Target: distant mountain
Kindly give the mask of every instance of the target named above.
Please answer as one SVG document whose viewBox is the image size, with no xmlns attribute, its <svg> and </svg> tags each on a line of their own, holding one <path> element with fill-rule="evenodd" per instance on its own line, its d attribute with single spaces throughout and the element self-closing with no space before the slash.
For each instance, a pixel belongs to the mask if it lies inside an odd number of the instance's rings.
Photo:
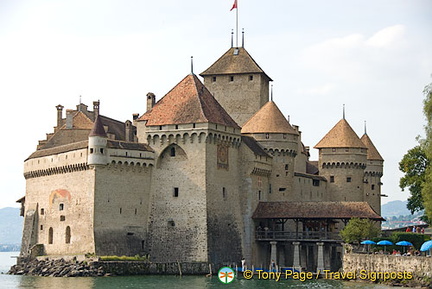
<svg viewBox="0 0 432 289">
<path fill-rule="evenodd" d="M 8 207 L 0 209 L 0 252 L 2 245 L 16 245 L 21 243 L 21 239 L 23 226 L 23 222 L 24 218 L 20 216 L 20 208 L 14 208 Z"/>
<path fill-rule="evenodd" d="M 407 201 L 403 201 L 397 200 L 396 201 L 392 201 L 385 204 L 381 206 L 381 214 L 384 218 L 388 217 L 397 216 L 401 216 L 411 215 L 411 213 L 407 208 Z"/>
</svg>

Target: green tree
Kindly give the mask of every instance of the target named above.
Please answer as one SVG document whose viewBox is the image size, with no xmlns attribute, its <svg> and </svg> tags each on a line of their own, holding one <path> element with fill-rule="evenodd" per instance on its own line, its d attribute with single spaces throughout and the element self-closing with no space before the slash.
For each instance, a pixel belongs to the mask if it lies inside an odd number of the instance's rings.
<svg viewBox="0 0 432 289">
<path fill-rule="evenodd" d="M 368 239 L 375 237 L 377 237 L 380 232 L 380 230 L 372 220 L 366 219 L 352 218 L 344 228 L 340 231 L 340 235 L 342 239 L 345 243 L 349 243 L 360 244 L 361 240 Z"/>
<path fill-rule="evenodd" d="M 400 180 L 400 186 L 403 192 L 407 187 L 412 195 L 408 199 L 407 207 L 411 212 L 412 214 L 416 212 L 424 209 L 423 203 L 422 190 L 426 177 L 426 168 L 428 167 L 429 163 L 428 159 L 421 145 L 419 145 L 408 151 L 400 162 L 399 165 L 399 169 L 405 174 Z"/>
<path fill-rule="evenodd" d="M 430 165 L 432 158 L 432 83 L 431 83 L 425 87 L 424 92 L 425 97 L 423 110 L 427 123 L 425 126 L 426 139 L 419 139 L 419 145 L 408 151 L 399 164 L 399 169 L 405 174 L 400 180 L 400 187 L 403 189 L 408 188 L 411 194 L 408 200 L 407 208 L 413 213 L 424 209 L 425 213 L 422 219 L 432 225 L 432 169 Z"/>
<path fill-rule="evenodd" d="M 427 122 L 426 127 L 425 125 L 426 138 L 423 143 L 425 154 L 428 159 L 432 161 L 432 83 L 431 83 L 425 87 L 424 92 L 425 96 L 423 112 L 424 112 Z M 422 195 L 425 212 L 426 217 L 430 224 L 432 224 L 432 169 L 429 162 L 426 168 L 425 175 L 425 182 L 422 189 Z"/>
</svg>

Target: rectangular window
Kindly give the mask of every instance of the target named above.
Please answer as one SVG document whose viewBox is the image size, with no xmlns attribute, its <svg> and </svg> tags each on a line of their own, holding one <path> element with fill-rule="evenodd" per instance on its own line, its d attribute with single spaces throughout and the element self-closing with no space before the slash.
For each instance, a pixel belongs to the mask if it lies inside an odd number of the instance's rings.
<svg viewBox="0 0 432 289">
<path fill-rule="evenodd" d="M 249 81 L 252 81 L 253 79 L 253 75 L 250 75 L 249 77 Z"/>
<path fill-rule="evenodd" d="M 352 178 L 351 177 L 347 177 L 346 180 L 346 182 L 351 182 L 352 180 Z"/>
<path fill-rule="evenodd" d="M 41 212 L 40 210 L 42 216 L 43 214 L 44 216 L 44 208 L 41 208 Z"/>
<path fill-rule="evenodd" d="M 179 195 L 179 188 L 177 187 L 175 187 L 173 191 L 173 195 L 174 197 L 178 197 Z"/>
<path fill-rule="evenodd" d="M 285 164 L 285 170 L 288 170 L 289 166 L 288 164 Z"/>
<path fill-rule="evenodd" d="M 375 189 L 375 185 L 373 183 L 371 186 L 371 190 L 374 190 Z"/>
<path fill-rule="evenodd" d="M 330 176 L 330 183 L 334 183 L 335 181 L 335 177 L 334 176 Z"/>
<path fill-rule="evenodd" d="M 65 216 L 63 215 L 60 216 L 60 221 L 65 221 Z"/>
<path fill-rule="evenodd" d="M 230 82 L 233 82 L 234 80 L 234 76 L 230 76 Z"/>
<path fill-rule="evenodd" d="M 40 225 L 40 230 L 43 230 L 43 225 Z"/>
<path fill-rule="evenodd" d="M 319 186 L 320 185 L 320 181 L 316 179 L 315 180 L 314 178 L 312 182 L 313 186 Z"/>
<path fill-rule="evenodd" d="M 286 188 L 279 188 L 279 191 L 286 191 Z"/>
<path fill-rule="evenodd" d="M 59 205 L 59 211 L 65 210 L 64 209 L 64 205 L 65 204 L 61 203 Z"/>
<path fill-rule="evenodd" d="M 259 191 L 258 194 L 258 200 L 261 200 L 261 191 Z"/>
<path fill-rule="evenodd" d="M 212 82 L 216 82 L 216 76 L 213 76 L 212 78 Z"/>
<path fill-rule="evenodd" d="M 224 200 L 226 197 L 226 189 L 224 186 L 222 189 L 222 193 Z"/>
</svg>

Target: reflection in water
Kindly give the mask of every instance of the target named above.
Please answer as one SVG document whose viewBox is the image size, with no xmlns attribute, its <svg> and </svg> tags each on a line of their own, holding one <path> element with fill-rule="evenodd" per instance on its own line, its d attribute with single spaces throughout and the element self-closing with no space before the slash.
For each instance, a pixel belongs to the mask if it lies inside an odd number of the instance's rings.
<svg viewBox="0 0 432 289">
<path fill-rule="evenodd" d="M 0 275 L 0 288 L 27 288 L 44 289 L 49 288 L 72 289 L 100 289 L 143 288 L 154 289 L 158 288 L 199 289 L 214 289 L 218 288 L 243 289 L 255 289 L 259 288 L 270 289 L 277 289 L 281 288 L 298 289 L 362 289 L 366 288 L 375 289 L 389 289 L 393 287 L 367 283 L 348 282 L 325 280 L 313 280 L 304 282 L 291 280 L 282 280 L 278 282 L 271 280 L 247 280 L 238 278 L 228 285 L 221 283 L 214 275 L 211 279 L 203 276 L 186 276 L 182 277 L 174 276 L 141 276 L 99 277 L 95 278 L 87 277 L 75 277 L 71 278 L 53 277 L 40 277 Z"/>
<path fill-rule="evenodd" d="M 119 289 L 123 288 L 128 289 L 141 288 L 152 289 L 159 288 L 166 289 L 170 288 L 185 289 L 246 289 L 255 289 L 259 288 L 268 289 L 277 289 L 281 288 L 296 289 L 361 289 L 365 288 L 376 289 L 393 289 L 393 287 L 379 285 L 361 282 L 348 282 L 325 280 L 312 280 L 304 282 L 291 280 L 281 280 L 277 282 L 273 280 L 259 280 L 255 279 L 249 280 L 238 278 L 228 285 L 221 283 L 216 276 L 209 278 L 202 276 L 186 276 L 182 277 L 174 276 L 132 276 L 110 277 L 73 277 L 69 278 L 59 277 L 45 277 L 19 276 L 0 274 L 0 289 L 12 289 L 16 288 L 25 289 L 48 289 L 52 288 L 67 289 Z M 9 267 L 16 261 L 9 256 L 17 256 L 18 252 L 0 252 L 0 272 L 7 272 Z"/>
</svg>

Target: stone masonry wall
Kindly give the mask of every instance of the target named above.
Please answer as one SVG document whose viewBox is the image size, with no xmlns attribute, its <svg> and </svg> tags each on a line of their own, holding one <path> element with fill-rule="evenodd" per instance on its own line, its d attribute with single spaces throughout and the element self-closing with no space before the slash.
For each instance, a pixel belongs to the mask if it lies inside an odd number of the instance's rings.
<svg viewBox="0 0 432 289">
<path fill-rule="evenodd" d="M 26 160 L 24 166 L 24 173 L 41 170 L 50 170 L 49 174 L 41 176 L 26 178 L 26 208 L 33 208 L 37 206 L 37 223 L 34 227 L 37 236 L 34 242 L 44 245 L 45 254 L 49 255 L 58 254 L 80 254 L 94 251 L 93 226 L 93 199 L 94 171 L 87 167 L 81 165 L 86 163 L 86 149 Z M 67 168 L 63 170 L 56 170 L 59 168 Z"/>
<path fill-rule="evenodd" d="M 111 164 L 106 166 L 96 166 L 95 202 L 95 221 L 94 228 L 95 232 L 96 254 L 101 255 L 122 255 L 133 256 L 138 254 L 143 255 L 148 253 L 147 242 L 148 216 L 149 216 L 150 198 L 151 167 L 140 167 L 123 164 Z"/>
<path fill-rule="evenodd" d="M 348 254 L 344 254 L 343 261 L 343 272 L 357 272 L 356 276 L 359 276 L 360 270 L 366 270 L 370 272 L 412 272 L 413 276 L 413 279 L 420 278 L 432 280 L 432 258 L 421 256 L 416 257 L 412 256 L 401 256 L 373 254 L 355 254 L 352 253 Z"/>
</svg>

